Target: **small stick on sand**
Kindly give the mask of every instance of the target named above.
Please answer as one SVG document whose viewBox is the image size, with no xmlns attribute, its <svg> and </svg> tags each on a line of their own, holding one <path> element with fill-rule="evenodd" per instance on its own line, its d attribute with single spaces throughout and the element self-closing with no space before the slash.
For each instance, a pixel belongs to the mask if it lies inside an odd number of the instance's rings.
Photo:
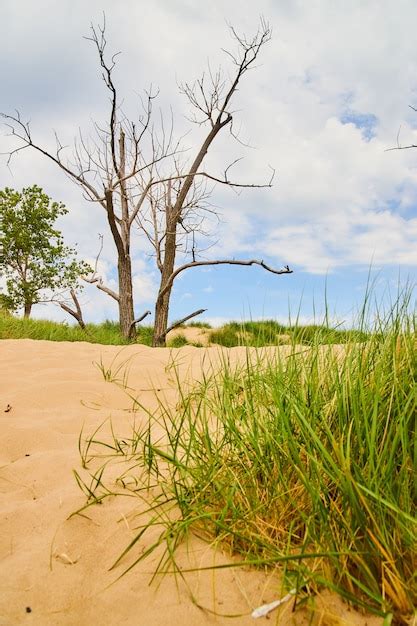
<svg viewBox="0 0 417 626">
<path fill-rule="evenodd" d="M 297 592 L 296 588 L 293 588 L 287 595 L 280 599 L 267 604 L 262 605 L 259 607 L 253 610 L 251 616 L 255 619 L 266 616 L 277 607 L 291 599 Z"/>
</svg>

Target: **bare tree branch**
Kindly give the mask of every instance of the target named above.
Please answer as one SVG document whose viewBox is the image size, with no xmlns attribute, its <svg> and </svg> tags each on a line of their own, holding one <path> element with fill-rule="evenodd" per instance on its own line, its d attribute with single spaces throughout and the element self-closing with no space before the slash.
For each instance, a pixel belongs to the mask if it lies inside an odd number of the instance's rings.
<svg viewBox="0 0 417 626">
<path fill-rule="evenodd" d="M 138 318 L 133 321 L 132 323 L 132 327 L 139 323 L 149 315 L 151 314 L 151 310 L 147 310 Z"/>
<path fill-rule="evenodd" d="M 267 271 L 278 275 L 294 273 L 288 266 L 286 266 L 279 270 L 273 268 L 269 266 L 262 260 L 243 260 L 227 259 L 225 260 L 218 260 L 196 261 L 184 264 L 176 269 L 171 275 L 159 293 L 158 297 L 163 297 L 172 285 L 176 277 L 182 272 L 189 268 L 196 267 L 228 264 L 229 265 L 234 265 L 247 266 L 258 265 Z"/>
<path fill-rule="evenodd" d="M 75 306 L 75 310 L 71 308 L 63 302 L 58 302 L 59 306 L 65 311 L 75 318 L 82 329 L 85 330 L 86 327 L 83 319 L 81 307 L 77 296 L 73 288 L 72 290 L 71 288 L 70 293 Z"/>
<path fill-rule="evenodd" d="M 95 284 L 96 287 L 111 297 L 119 303 L 120 299 L 119 294 L 118 294 L 109 288 L 104 285 L 101 277 L 97 277 L 89 278 L 83 275 L 82 279 L 86 282 L 91 284 Z"/>
<path fill-rule="evenodd" d="M 98 266 L 99 259 L 101 255 L 103 249 L 104 243 L 104 237 L 103 235 L 99 233 L 98 235 L 100 243 L 100 245 L 98 253 L 95 260 L 95 264 L 93 272 L 93 277 L 96 275 Z"/>
<path fill-rule="evenodd" d="M 385 149 L 385 151 L 402 150 L 414 149 L 417 148 L 417 145 L 415 144 L 409 144 L 411 145 L 403 146 L 398 145 L 398 146 Z"/>
<path fill-rule="evenodd" d="M 21 151 L 30 147 L 37 151 L 60 167 L 66 174 L 85 189 L 92 199 L 97 201 L 104 206 L 101 196 L 93 186 L 86 180 L 84 176 L 73 171 L 61 161 L 59 154 L 63 147 L 59 147 L 57 151 L 57 157 L 33 142 L 29 127 L 29 123 L 22 123 L 19 112 L 17 112 L 17 117 L 9 115 L 0 112 L 0 116 L 17 124 L 23 134 L 18 133 L 15 127 L 9 124 L 6 125 L 11 129 L 11 135 L 23 141 L 24 145 L 13 150 L 9 153 L 8 164 L 13 155 Z"/>
<path fill-rule="evenodd" d="M 108 65 L 105 60 L 104 55 L 107 42 L 105 36 L 105 29 L 106 25 L 105 20 L 105 15 L 103 15 L 103 26 L 98 25 L 97 29 L 91 24 L 92 37 L 86 37 L 86 39 L 94 43 L 96 47 L 103 72 L 103 79 L 107 87 L 111 93 L 110 135 L 110 141 L 112 160 L 115 172 L 119 172 L 116 153 L 116 122 L 117 92 L 112 77 L 112 72 L 115 66 L 115 59 L 119 53 L 113 54 L 111 61 L 111 65 Z"/>
<path fill-rule="evenodd" d="M 207 311 L 207 309 L 200 309 L 179 320 L 174 323 L 170 326 L 168 327 L 163 336 L 165 338 L 167 334 L 171 331 L 184 323 L 189 320 Z"/>
<path fill-rule="evenodd" d="M 403 150 L 413 149 L 417 148 L 417 144 L 410 144 L 405 146 L 401 146 L 399 142 L 399 138 L 401 130 L 401 124 L 397 133 L 397 145 L 394 147 L 388 148 L 384 151 Z M 413 111 L 417 112 L 417 108 L 411 105 L 408 105 Z"/>
</svg>

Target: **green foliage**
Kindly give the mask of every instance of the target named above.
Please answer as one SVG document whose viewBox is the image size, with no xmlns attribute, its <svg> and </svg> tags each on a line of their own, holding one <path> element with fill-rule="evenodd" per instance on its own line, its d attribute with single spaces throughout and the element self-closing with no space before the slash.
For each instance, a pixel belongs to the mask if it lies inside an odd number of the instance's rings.
<svg viewBox="0 0 417 626">
<path fill-rule="evenodd" d="M 5 315 L 10 316 L 11 312 L 9 308 L 9 302 L 7 296 L 4 294 L 0 293 L 0 315 L 7 316 Z"/>
<path fill-rule="evenodd" d="M 76 261 L 76 250 L 64 245 L 62 233 L 54 227 L 56 220 L 68 212 L 63 204 L 53 201 L 37 186 L 35 185 L 20 192 L 7 188 L 0 192 L 0 274 L 6 278 L 7 293 L 1 294 L 2 306 L 7 309 L 13 311 L 23 308 L 28 316 L 33 304 L 49 300 L 54 293 L 77 287 L 80 274 L 92 272 L 87 263 Z"/>
</svg>

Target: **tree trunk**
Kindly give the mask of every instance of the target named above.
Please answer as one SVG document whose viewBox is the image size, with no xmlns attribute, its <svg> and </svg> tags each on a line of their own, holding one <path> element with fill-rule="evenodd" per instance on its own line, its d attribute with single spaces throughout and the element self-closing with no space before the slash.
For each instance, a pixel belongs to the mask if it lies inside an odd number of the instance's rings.
<svg viewBox="0 0 417 626">
<path fill-rule="evenodd" d="M 167 222 L 167 233 L 166 237 L 164 258 L 161 276 L 160 288 L 155 308 L 155 317 L 153 339 L 153 347 L 165 347 L 166 343 L 166 333 L 168 325 L 168 319 L 170 299 L 172 288 L 172 284 L 162 297 L 160 295 L 172 274 L 174 269 L 176 249 L 176 220 L 169 216 Z"/>
<path fill-rule="evenodd" d="M 122 210 L 123 216 L 119 232 L 114 211 L 113 198 L 113 190 L 109 189 L 105 189 L 105 194 L 107 218 L 117 251 L 118 257 L 118 281 L 119 287 L 118 294 L 119 318 L 120 332 L 125 339 L 129 340 L 135 338 L 134 312 L 133 297 L 132 274 L 130 251 L 130 232 L 129 219 L 126 202 L 126 198 L 122 195 Z"/>
<path fill-rule="evenodd" d="M 130 256 L 127 254 L 118 259 L 119 296 L 119 321 L 121 334 L 126 339 L 130 340 L 135 338 L 134 313 L 133 297 L 132 278 L 131 261 Z"/>
<path fill-rule="evenodd" d="M 163 298 L 158 297 L 155 308 L 155 317 L 153 337 L 153 347 L 166 347 L 166 332 L 168 325 L 169 303 L 170 302 L 171 288 L 161 297 Z"/>
<path fill-rule="evenodd" d="M 31 313 L 32 306 L 32 302 L 25 302 L 24 307 L 24 318 L 29 318 Z"/>
</svg>

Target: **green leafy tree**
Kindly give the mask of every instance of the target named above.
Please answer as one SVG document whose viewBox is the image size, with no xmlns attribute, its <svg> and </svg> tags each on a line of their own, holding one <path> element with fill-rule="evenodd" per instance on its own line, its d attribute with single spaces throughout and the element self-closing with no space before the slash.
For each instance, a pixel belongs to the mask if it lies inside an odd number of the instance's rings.
<svg viewBox="0 0 417 626">
<path fill-rule="evenodd" d="M 76 250 L 65 245 L 61 232 L 54 227 L 56 220 L 68 211 L 62 203 L 55 202 L 39 188 L 35 185 L 20 192 L 7 188 L 0 192 L 0 276 L 6 279 L 6 292 L 0 295 L 0 299 L 3 307 L 12 311 L 23 309 L 25 317 L 29 317 L 34 303 L 59 301 L 59 295 L 68 290 L 79 288 L 79 277 L 92 271 L 89 265 L 76 259 Z"/>
</svg>

